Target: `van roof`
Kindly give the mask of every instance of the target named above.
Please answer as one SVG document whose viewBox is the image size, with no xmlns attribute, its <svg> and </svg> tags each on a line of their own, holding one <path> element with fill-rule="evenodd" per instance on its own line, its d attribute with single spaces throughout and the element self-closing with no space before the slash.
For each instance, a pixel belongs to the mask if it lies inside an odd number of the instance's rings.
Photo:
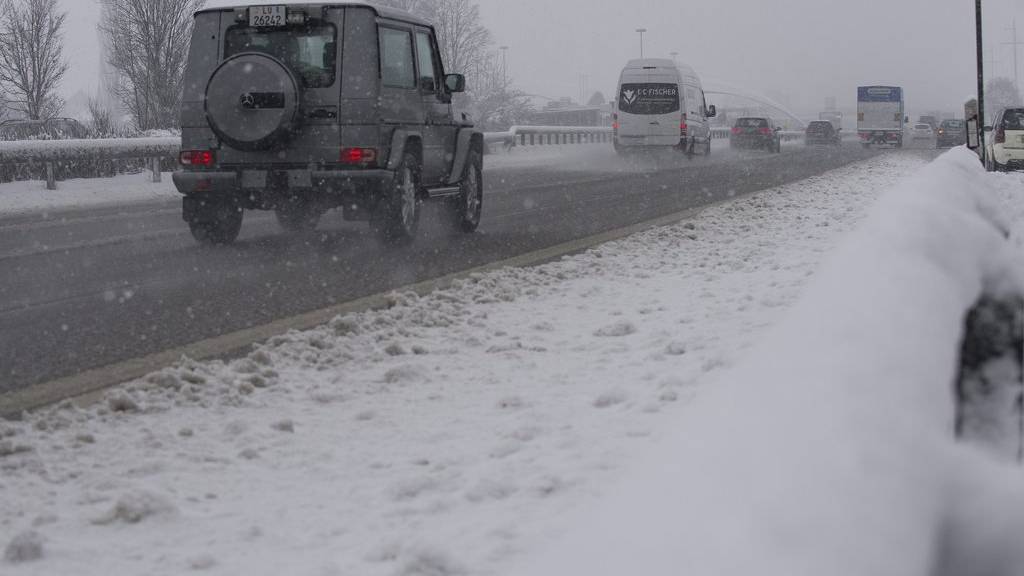
<svg viewBox="0 0 1024 576">
<path fill-rule="evenodd" d="M 428 27 L 433 27 L 430 23 L 409 12 L 393 8 L 384 7 L 362 2 L 330 2 L 326 3 L 310 2 L 296 2 L 292 0 L 279 0 L 275 2 L 269 1 L 236 4 L 205 8 L 197 11 L 196 14 L 243 9 L 261 6 L 277 6 L 284 5 L 290 7 L 310 9 L 357 7 L 371 8 L 379 17 L 396 20 Z"/>
<path fill-rule="evenodd" d="M 654 68 L 665 69 L 663 68 L 678 70 L 684 76 L 697 78 L 695 71 L 689 66 L 685 64 L 681 64 L 671 59 L 657 58 L 647 58 L 643 59 L 634 59 L 629 61 L 626 65 L 625 70 L 641 70 Z"/>
</svg>

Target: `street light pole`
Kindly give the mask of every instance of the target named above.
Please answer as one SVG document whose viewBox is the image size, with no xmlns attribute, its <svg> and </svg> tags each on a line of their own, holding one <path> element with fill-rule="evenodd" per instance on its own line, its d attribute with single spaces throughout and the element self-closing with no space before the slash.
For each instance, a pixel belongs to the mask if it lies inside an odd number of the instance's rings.
<svg viewBox="0 0 1024 576">
<path fill-rule="evenodd" d="M 635 30 L 640 34 L 640 56 L 642 60 L 644 57 L 644 35 L 648 30 L 645 28 L 639 28 Z"/>
<path fill-rule="evenodd" d="M 987 165 L 987 152 L 985 144 L 986 135 L 984 129 L 986 123 L 984 101 L 984 63 L 983 40 L 983 21 L 982 0 L 976 0 L 976 29 L 977 51 L 977 71 L 978 93 L 978 128 L 980 136 L 979 141 L 981 149 L 981 159 L 983 163 Z"/>
</svg>

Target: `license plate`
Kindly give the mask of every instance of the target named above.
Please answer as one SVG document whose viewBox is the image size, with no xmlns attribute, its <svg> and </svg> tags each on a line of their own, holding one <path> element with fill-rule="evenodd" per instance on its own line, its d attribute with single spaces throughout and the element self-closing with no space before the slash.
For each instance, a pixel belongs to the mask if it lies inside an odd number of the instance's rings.
<svg viewBox="0 0 1024 576">
<path fill-rule="evenodd" d="M 284 27 L 287 23 L 287 10 L 285 6 L 260 6 L 249 8 L 249 14 L 250 26 L 259 28 L 268 27 Z"/>
</svg>

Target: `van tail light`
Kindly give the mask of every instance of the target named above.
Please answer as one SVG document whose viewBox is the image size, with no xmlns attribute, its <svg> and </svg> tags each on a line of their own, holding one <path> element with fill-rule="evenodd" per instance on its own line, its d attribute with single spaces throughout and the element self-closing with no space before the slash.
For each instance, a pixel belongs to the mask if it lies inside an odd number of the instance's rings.
<svg viewBox="0 0 1024 576">
<path fill-rule="evenodd" d="M 342 164 L 355 165 L 371 165 L 377 162 L 378 155 L 377 150 L 373 148 L 342 148 L 340 155 L 340 161 Z"/>
<path fill-rule="evenodd" d="M 612 126 L 614 133 L 615 131 L 616 135 L 620 127 L 619 120 L 619 116 L 617 113 L 613 114 L 613 122 Z"/>
<path fill-rule="evenodd" d="M 179 163 L 183 166 L 193 166 L 208 167 L 213 165 L 215 160 L 214 152 L 210 150 L 188 150 L 180 152 L 179 159 Z"/>
<path fill-rule="evenodd" d="M 732 134 L 738 135 L 742 133 L 742 132 L 741 128 L 737 127 L 733 127 L 731 130 Z"/>
<path fill-rule="evenodd" d="M 999 144 L 1005 144 L 1005 128 L 1001 126 L 996 129 L 994 136 L 994 143 Z"/>
<path fill-rule="evenodd" d="M 687 113 L 683 113 L 681 122 L 680 127 L 681 135 L 685 137 L 687 134 L 688 129 L 687 118 Z"/>
<path fill-rule="evenodd" d="M 762 127 L 761 129 L 760 127 L 760 133 L 763 135 L 771 135 L 772 131 L 771 128 L 766 127 Z"/>
</svg>

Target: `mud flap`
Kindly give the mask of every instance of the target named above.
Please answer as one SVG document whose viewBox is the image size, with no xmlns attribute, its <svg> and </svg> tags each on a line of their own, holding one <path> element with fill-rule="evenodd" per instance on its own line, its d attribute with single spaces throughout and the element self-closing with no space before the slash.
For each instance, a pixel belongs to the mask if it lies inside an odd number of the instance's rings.
<svg viewBox="0 0 1024 576">
<path fill-rule="evenodd" d="M 483 134 L 471 128 L 463 128 L 458 132 L 455 154 L 451 172 L 450 172 L 446 183 L 450 185 L 455 185 L 460 183 L 465 172 L 466 164 L 469 152 L 477 143 L 482 151 L 483 141 Z"/>
</svg>

